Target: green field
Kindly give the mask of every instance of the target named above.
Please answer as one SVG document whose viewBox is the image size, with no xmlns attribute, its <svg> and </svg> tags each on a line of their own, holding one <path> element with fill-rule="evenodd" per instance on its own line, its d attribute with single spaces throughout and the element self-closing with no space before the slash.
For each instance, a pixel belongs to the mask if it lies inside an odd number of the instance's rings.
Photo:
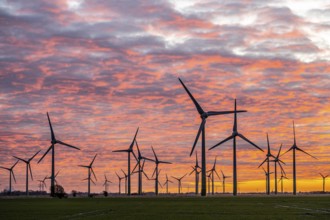
<svg viewBox="0 0 330 220">
<path fill-rule="evenodd" d="M 0 199 L 0 219 L 6 220 L 11 219 L 118 219 L 222 219 L 330 219 L 330 196 L 272 196 L 268 197 L 264 196 L 240 196 L 236 197 L 228 196 L 223 197 L 208 197 L 204 198 L 198 197 L 133 197 L 129 198 L 125 197 L 109 198 L 76 198 L 62 199 L 40 198 L 16 198 Z"/>
</svg>

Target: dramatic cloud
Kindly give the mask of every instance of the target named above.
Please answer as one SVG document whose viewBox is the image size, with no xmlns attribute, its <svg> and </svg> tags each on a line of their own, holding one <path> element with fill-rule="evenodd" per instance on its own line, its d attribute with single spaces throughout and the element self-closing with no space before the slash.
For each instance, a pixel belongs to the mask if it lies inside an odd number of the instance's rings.
<svg viewBox="0 0 330 220">
<path fill-rule="evenodd" d="M 181 77 L 205 110 L 231 110 L 237 97 L 238 108 L 249 111 L 239 115 L 239 130 L 247 137 L 262 147 L 266 148 L 266 133 L 269 132 L 272 150 L 276 152 L 282 142 L 284 152 L 293 144 L 292 121 L 295 119 L 298 145 L 319 159 L 314 160 L 306 155 L 298 153 L 298 190 L 321 190 L 321 185 L 311 183 L 319 179 L 318 173 L 329 171 L 330 115 L 329 95 L 330 75 L 330 4 L 323 0 L 303 1 L 293 0 L 271 1 L 198 1 L 194 0 L 162 1 L 139 1 L 135 0 L 111 1 L 62 0 L 58 1 L 12 1 L 0 0 L 0 142 L 1 166 L 11 166 L 16 160 L 11 156 L 30 157 L 40 148 L 43 154 L 50 144 L 50 133 L 46 116 L 49 111 L 57 138 L 82 148 L 79 152 L 60 146 L 56 150 L 57 170 L 61 170 L 58 180 L 68 192 L 73 189 L 86 190 L 86 184 L 81 181 L 88 173 L 77 164 L 88 164 L 96 152 L 95 172 L 101 180 L 104 172 L 114 181 L 121 168 L 126 170 L 126 156 L 111 151 L 128 147 L 136 129 L 140 127 L 138 141 L 143 153 L 149 157 L 153 157 L 150 145 L 154 146 L 160 158 L 175 164 L 162 166 L 161 181 L 167 172 L 169 176 L 179 176 L 190 171 L 195 159 L 189 155 L 200 121 L 194 106 L 177 79 Z M 238 144 L 238 175 L 241 191 L 262 191 L 264 186 L 264 172 L 257 167 L 265 155 L 239 139 Z M 232 130 L 233 116 L 211 117 L 207 124 L 207 149 L 230 135 Z M 208 167 L 213 163 L 214 157 L 218 155 L 218 165 L 227 175 L 232 175 L 232 143 L 227 143 L 207 153 Z M 50 155 L 41 164 L 31 163 L 36 180 L 50 174 Z M 24 166 L 20 162 L 15 171 L 18 182 L 13 187 L 24 191 Z M 291 152 L 283 156 L 289 178 L 292 172 Z M 193 189 L 193 176 L 188 176 L 184 184 L 184 190 Z M 7 188 L 6 170 L 1 170 L 1 187 Z M 100 180 L 92 190 L 99 193 L 103 188 Z M 151 175 L 153 171 L 153 164 L 146 163 L 146 172 Z M 153 182 L 147 181 L 144 190 L 152 190 Z M 37 189 L 37 181 L 31 183 L 31 189 Z M 117 185 L 112 185 L 110 191 L 117 191 Z M 285 189 L 292 190 L 288 180 Z M 134 191 L 137 177 L 133 176 Z M 200 142 L 197 149 L 200 156 Z"/>
</svg>

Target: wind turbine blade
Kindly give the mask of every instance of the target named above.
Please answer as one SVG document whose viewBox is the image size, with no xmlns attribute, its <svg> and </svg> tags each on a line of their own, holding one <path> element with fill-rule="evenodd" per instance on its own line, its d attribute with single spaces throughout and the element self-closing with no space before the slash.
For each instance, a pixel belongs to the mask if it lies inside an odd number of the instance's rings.
<svg viewBox="0 0 330 220">
<path fill-rule="evenodd" d="M 270 148 L 269 139 L 268 132 L 267 134 L 267 154 L 270 154 Z"/>
<path fill-rule="evenodd" d="M 141 157 L 145 160 L 152 161 L 153 162 L 157 162 L 154 160 L 149 158 L 143 157 Z"/>
<path fill-rule="evenodd" d="M 175 177 L 171 176 L 173 178 L 179 181 L 179 179 Z"/>
<path fill-rule="evenodd" d="M 153 146 L 151 146 L 154 156 L 157 162 L 158 162 L 158 158 L 154 150 Z"/>
<path fill-rule="evenodd" d="M 139 164 L 139 163 L 140 162 L 136 163 L 135 167 L 133 168 L 132 173 L 133 173 Z"/>
<path fill-rule="evenodd" d="M 116 174 L 119 179 L 120 177 L 117 173 L 116 171 L 115 174 Z"/>
<path fill-rule="evenodd" d="M 142 166 L 141 165 L 142 171 L 144 169 L 145 161 L 147 160 L 144 160 Z"/>
<path fill-rule="evenodd" d="M 58 171 L 55 175 L 54 177 L 56 178 L 60 171 Z"/>
<path fill-rule="evenodd" d="M 310 156 L 315 159 L 318 159 L 305 151 L 297 147 L 296 149 L 299 151 L 300 151 Z"/>
<path fill-rule="evenodd" d="M 129 152 L 129 150 L 113 150 L 115 151 L 111 151 L 114 152 Z"/>
<path fill-rule="evenodd" d="M 196 153 L 196 160 L 195 164 L 197 164 L 194 166 L 198 167 L 198 161 L 197 154 L 197 150 Z"/>
<path fill-rule="evenodd" d="M 249 140 L 244 136 L 242 134 L 238 134 L 238 136 L 242 138 L 244 140 L 252 145 L 261 151 L 265 151 L 259 147 L 255 144 Z"/>
<path fill-rule="evenodd" d="M 219 179 L 220 181 L 221 179 L 217 171 L 215 170 L 214 170 L 216 174 Z"/>
<path fill-rule="evenodd" d="M 139 155 L 139 159 L 137 156 L 136 158 L 136 155 L 133 150 L 131 152 L 137 162 L 138 162 L 140 157 Z"/>
<path fill-rule="evenodd" d="M 281 144 L 277 155 L 276 158 L 279 158 L 282 147 L 282 144 Z"/>
<path fill-rule="evenodd" d="M 97 155 L 98 154 L 96 154 L 93 159 L 90 165 L 90 168 L 92 166 L 94 162 Z"/>
<path fill-rule="evenodd" d="M 33 176 L 31 167 L 30 163 L 28 163 L 28 167 L 30 171 L 30 175 L 32 180 L 33 180 Z"/>
<path fill-rule="evenodd" d="M 92 178 L 90 178 L 90 181 L 95 185 L 96 185 Z"/>
<path fill-rule="evenodd" d="M 11 170 L 16 166 L 19 161 L 18 159 L 15 164 L 10 168 Z"/>
<path fill-rule="evenodd" d="M 153 177 L 154 176 L 156 172 L 156 168 L 155 168 L 153 173 L 151 177 Z"/>
<path fill-rule="evenodd" d="M 159 186 L 162 188 L 163 188 L 160 182 L 158 181 Z"/>
<path fill-rule="evenodd" d="M 239 110 L 237 111 L 211 111 L 207 112 L 208 116 L 221 115 L 228 114 L 232 114 L 236 112 L 236 113 L 247 112 L 246 110 Z"/>
<path fill-rule="evenodd" d="M 208 149 L 210 150 L 224 143 L 233 138 L 235 137 L 232 135 L 230 136 L 225 139 L 221 141 L 217 144 L 210 148 Z"/>
<path fill-rule="evenodd" d="M 148 180 L 149 178 L 145 172 L 143 170 L 142 172 L 145 176 Z"/>
<path fill-rule="evenodd" d="M 96 181 L 97 181 L 97 178 L 94 171 L 92 167 L 90 168 Z"/>
<path fill-rule="evenodd" d="M 13 170 L 11 170 L 10 173 L 13 177 L 16 184 L 16 180 Z"/>
<path fill-rule="evenodd" d="M 182 179 L 188 174 L 186 173 L 185 175 L 180 178 Z"/>
<path fill-rule="evenodd" d="M 265 170 L 263 166 L 262 168 L 265 174 L 267 174 L 266 170 Z"/>
<path fill-rule="evenodd" d="M 225 177 L 225 176 L 222 170 L 220 170 L 222 174 L 223 177 Z"/>
<path fill-rule="evenodd" d="M 281 170 L 284 174 L 285 176 L 286 174 L 281 164 L 279 163 L 278 163 L 281 169 Z"/>
<path fill-rule="evenodd" d="M 199 113 L 199 114 L 203 114 L 204 112 L 202 108 L 195 99 L 188 89 L 185 85 L 180 78 L 178 78 L 180 82 L 186 91 L 193 102 L 196 108 Z"/>
<path fill-rule="evenodd" d="M 257 167 L 259 168 L 266 162 L 268 158 L 267 158 Z"/>
<path fill-rule="evenodd" d="M 12 169 L 4 167 L 0 166 L 0 168 L 10 171 Z"/>
<path fill-rule="evenodd" d="M 121 170 L 126 178 L 127 174 L 121 169 Z"/>
<path fill-rule="evenodd" d="M 159 161 L 159 163 L 168 164 L 173 164 L 171 162 L 161 161 Z"/>
<path fill-rule="evenodd" d="M 13 157 L 26 163 L 27 163 L 29 162 L 21 158 L 14 156 Z"/>
<path fill-rule="evenodd" d="M 138 156 L 139 158 L 142 157 L 141 152 L 140 152 L 137 140 L 135 140 L 135 141 L 137 148 L 138 152 Z M 132 153 L 134 154 L 133 150 Z M 136 157 L 136 156 L 135 155 L 135 157 Z"/>
<path fill-rule="evenodd" d="M 44 154 L 39 160 L 38 162 L 39 164 L 42 160 L 47 154 L 51 149 L 53 146 L 54 145 L 51 145 Z"/>
<path fill-rule="evenodd" d="M 28 161 L 30 161 L 42 150 L 40 150 L 34 154 Z"/>
<path fill-rule="evenodd" d="M 206 120 L 204 117 L 201 123 L 197 134 L 195 140 L 191 151 L 190 156 L 192 155 L 196 145 L 198 141 L 200 135 L 205 125 L 206 121 Z"/>
<path fill-rule="evenodd" d="M 169 180 L 167 181 L 173 183 L 173 181 Z"/>
<path fill-rule="evenodd" d="M 134 138 L 129 148 L 129 150 L 132 150 L 133 147 L 136 139 L 137 133 L 138 135 L 139 128 L 140 127 L 138 127 L 135 134 Z"/>
<path fill-rule="evenodd" d="M 279 156 L 282 156 L 289 152 L 289 151 L 293 150 L 293 149 L 295 145 L 293 145 L 293 146 L 286 151 L 286 152 Z"/>
<path fill-rule="evenodd" d="M 296 145 L 296 139 L 295 132 L 295 128 L 294 119 L 293 122 L 293 126 L 294 140 L 294 145 Z"/>
<path fill-rule="evenodd" d="M 80 167 L 89 168 L 89 166 L 81 165 L 77 165 Z"/>
<path fill-rule="evenodd" d="M 195 169 L 194 169 L 188 174 L 190 175 L 195 172 Z"/>
<path fill-rule="evenodd" d="M 79 150 L 80 150 L 80 148 L 70 145 L 61 141 L 57 140 L 57 143 L 64 145 L 68 147 L 73 148 Z"/>
<path fill-rule="evenodd" d="M 287 163 L 284 162 L 280 159 L 278 159 L 279 162 L 285 164 Z"/>
<path fill-rule="evenodd" d="M 51 132 L 51 137 L 52 141 L 56 140 L 55 137 L 55 136 L 52 126 L 50 118 L 48 113 L 47 111 L 47 116 L 50 128 Z"/>
</svg>

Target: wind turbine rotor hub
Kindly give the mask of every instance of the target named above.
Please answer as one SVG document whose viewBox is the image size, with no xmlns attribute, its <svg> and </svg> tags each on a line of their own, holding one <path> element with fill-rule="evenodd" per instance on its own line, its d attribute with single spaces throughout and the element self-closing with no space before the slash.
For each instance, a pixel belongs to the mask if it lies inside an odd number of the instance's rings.
<svg viewBox="0 0 330 220">
<path fill-rule="evenodd" d="M 202 119 L 204 118 L 205 120 L 208 116 L 209 115 L 205 112 L 204 112 L 200 115 Z"/>
</svg>

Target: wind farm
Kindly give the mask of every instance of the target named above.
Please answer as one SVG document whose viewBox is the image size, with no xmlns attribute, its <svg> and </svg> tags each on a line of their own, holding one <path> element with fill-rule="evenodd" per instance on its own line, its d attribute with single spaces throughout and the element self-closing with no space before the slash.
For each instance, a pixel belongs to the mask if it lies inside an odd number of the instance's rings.
<svg viewBox="0 0 330 220">
<path fill-rule="evenodd" d="M 0 75 L 0 219 L 285 219 L 328 219 L 330 199 L 329 175 L 330 159 L 330 48 L 329 3 L 323 0 L 249 1 L 172 0 L 166 1 L 95 1 L 75 0 L 53 1 L 14 1 L 0 1 L 1 34 Z"/>
</svg>

